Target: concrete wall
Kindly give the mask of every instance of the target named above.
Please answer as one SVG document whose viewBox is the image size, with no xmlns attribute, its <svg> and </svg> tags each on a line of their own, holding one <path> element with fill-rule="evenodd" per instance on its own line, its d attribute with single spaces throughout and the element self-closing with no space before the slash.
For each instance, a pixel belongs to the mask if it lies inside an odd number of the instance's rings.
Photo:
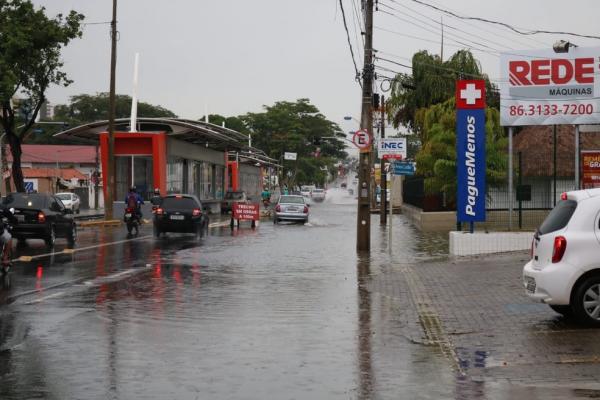
<svg viewBox="0 0 600 400">
<path fill-rule="evenodd" d="M 496 232 L 490 233 L 480 232 L 476 232 L 472 234 L 467 232 L 458 232 L 454 231 L 449 233 L 449 251 L 450 255 L 459 256 L 463 256 L 494 253 L 526 250 L 531 247 L 533 232 Z"/>
<path fill-rule="evenodd" d="M 224 152 L 217 151 L 198 145 L 193 144 L 168 137 L 167 140 L 167 156 L 186 158 L 184 159 L 199 161 L 205 161 L 216 165 L 225 166 L 225 156 Z"/>
<path fill-rule="evenodd" d="M 455 212 L 423 212 L 421 209 L 408 204 L 402 204 L 401 209 L 402 213 L 410 219 L 415 225 L 419 229 L 423 231 L 449 231 L 455 229 L 456 225 L 456 216 Z"/>
</svg>

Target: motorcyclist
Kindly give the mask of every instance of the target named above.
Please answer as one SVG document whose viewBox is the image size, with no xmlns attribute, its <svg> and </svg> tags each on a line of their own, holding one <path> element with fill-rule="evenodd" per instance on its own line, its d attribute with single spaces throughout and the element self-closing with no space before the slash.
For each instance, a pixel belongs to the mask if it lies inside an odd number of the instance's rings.
<svg viewBox="0 0 600 400">
<path fill-rule="evenodd" d="M 264 205 L 267 206 L 270 202 L 271 194 L 269 190 L 265 187 L 262 192 L 261 195 L 262 200 Z"/>
<path fill-rule="evenodd" d="M 150 201 L 153 209 L 157 208 L 160 204 L 162 200 L 162 197 L 159 188 L 155 188 L 154 191 L 153 196 Z"/>
<path fill-rule="evenodd" d="M 142 197 L 138 194 L 135 185 L 129 189 L 130 190 L 125 199 L 126 208 L 130 208 L 134 209 L 135 214 L 141 222 L 142 216 L 141 207 L 144 203 Z"/>
<path fill-rule="evenodd" d="M 17 223 L 16 217 L 14 215 L 14 209 L 9 209 L 2 207 L 0 210 L 0 246 L 4 246 L 6 243 L 9 246 L 8 251 L 5 251 L 0 255 L 2 264 L 5 265 L 10 265 L 10 247 L 12 236 L 9 229 L 9 224 L 13 224 Z"/>
</svg>

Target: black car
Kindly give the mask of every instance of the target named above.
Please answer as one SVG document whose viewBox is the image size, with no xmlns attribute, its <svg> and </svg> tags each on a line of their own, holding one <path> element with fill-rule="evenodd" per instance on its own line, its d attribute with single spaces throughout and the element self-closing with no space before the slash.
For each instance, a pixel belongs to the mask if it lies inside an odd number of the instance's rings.
<svg viewBox="0 0 600 400">
<path fill-rule="evenodd" d="M 77 229 L 72 210 L 66 208 L 58 197 L 48 194 L 37 193 L 33 194 L 19 193 L 9 193 L 2 201 L 1 207 L 8 209 L 14 209 L 14 213 L 15 221 L 12 232 L 13 237 L 22 242 L 27 239 L 43 239 L 49 247 L 53 246 L 57 237 L 67 238 L 69 246 L 73 246 L 77 237 Z"/>
<path fill-rule="evenodd" d="M 203 210 L 202 205 L 196 196 L 184 194 L 179 195 L 168 195 L 163 198 L 154 213 L 154 223 L 153 227 L 155 236 L 159 237 L 161 233 L 167 232 L 188 233 L 194 233 L 197 237 L 201 237 L 208 231 L 209 219 Z"/>
</svg>

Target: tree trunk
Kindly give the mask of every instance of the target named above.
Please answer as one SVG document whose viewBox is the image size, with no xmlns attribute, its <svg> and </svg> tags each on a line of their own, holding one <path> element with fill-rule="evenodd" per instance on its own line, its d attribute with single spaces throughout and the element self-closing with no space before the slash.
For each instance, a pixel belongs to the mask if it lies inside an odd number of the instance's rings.
<svg viewBox="0 0 600 400">
<path fill-rule="evenodd" d="M 13 134 L 9 134 L 8 131 L 6 136 L 9 143 L 12 156 L 13 160 L 12 165 L 12 176 L 15 187 L 17 192 L 25 192 L 24 180 L 22 171 L 21 166 L 21 158 L 22 152 L 21 145 L 21 141 L 19 137 Z"/>
</svg>

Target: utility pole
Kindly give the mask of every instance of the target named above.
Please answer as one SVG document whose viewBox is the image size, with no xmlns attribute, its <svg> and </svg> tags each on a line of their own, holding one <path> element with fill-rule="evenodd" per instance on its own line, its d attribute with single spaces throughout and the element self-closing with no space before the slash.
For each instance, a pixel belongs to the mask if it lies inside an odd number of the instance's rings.
<svg viewBox="0 0 600 400">
<path fill-rule="evenodd" d="M 359 171 L 357 227 L 357 251 L 370 251 L 370 221 L 371 177 L 372 155 L 371 148 L 360 150 L 359 161 Z M 374 68 L 372 59 L 373 55 L 373 0 L 366 0 L 365 11 L 365 35 L 364 58 L 364 65 L 362 75 L 362 100 L 361 123 L 361 129 L 367 131 L 372 138 L 372 113 L 373 91 L 372 89 Z"/>
<path fill-rule="evenodd" d="M 114 135 L 116 107 L 115 96 L 115 78 L 116 62 L 117 40 L 117 30 L 116 28 L 117 22 L 116 18 L 117 14 L 117 0 L 113 0 L 113 5 L 111 27 L 111 59 L 110 82 L 109 107 L 108 145 L 108 161 L 106 174 L 104 174 L 104 185 L 106 185 L 106 191 L 107 197 L 105 200 L 105 219 L 109 220 L 113 218 L 113 204 L 115 196 L 114 189 L 115 189 L 114 180 L 115 167 L 114 146 Z"/>
<path fill-rule="evenodd" d="M 386 211 L 387 201 L 387 174 L 385 171 L 385 159 L 381 158 L 380 161 L 381 193 L 380 196 L 380 225 L 387 225 L 387 215 Z M 382 94 L 381 99 L 381 126 L 380 135 L 381 139 L 385 139 L 385 98 Z"/>
</svg>

